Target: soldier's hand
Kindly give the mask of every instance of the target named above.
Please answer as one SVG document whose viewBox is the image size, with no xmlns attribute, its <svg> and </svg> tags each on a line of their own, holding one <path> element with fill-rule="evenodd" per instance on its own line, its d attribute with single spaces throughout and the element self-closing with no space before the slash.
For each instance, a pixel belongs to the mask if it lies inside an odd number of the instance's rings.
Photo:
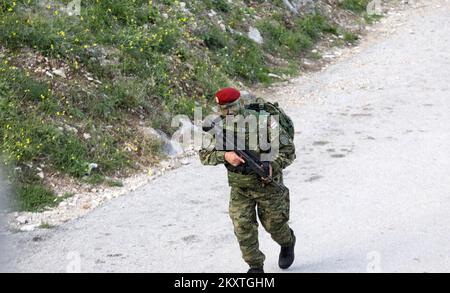
<svg viewBox="0 0 450 293">
<path fill-rule="evenodd" d="M 242 158 L 237 155 L 234 151 L 230 151 L 225 153 L 225 160 L 233 166 L 236 167 L 240 165 L 240 164 L 244 164 L 245 162 Z"/>
</svg>

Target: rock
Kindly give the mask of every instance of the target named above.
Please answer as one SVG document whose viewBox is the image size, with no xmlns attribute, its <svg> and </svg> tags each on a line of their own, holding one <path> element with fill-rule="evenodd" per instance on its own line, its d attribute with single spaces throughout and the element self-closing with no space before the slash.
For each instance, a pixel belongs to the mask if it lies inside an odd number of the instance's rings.
<svg viewBox="0 0 450 293">
<path fill-rule="evenodd" d="M 190 12 L 188 8 L 186 7 L 186 3 L 184 2 L 179 2 L 179 4 L 181 11 L 185 12 L 183 13 L 188 13 Z"/>
<path fill-rule="evenodd" d="M 263 39 L 260 32 L 257 28 L 251 27 L 250 27 L 248 35 L 249 38 L 259 44 L 263 44 Z"/>
<path fill-rule="evenodd" d="M 72 132 L 76 134 L 78 133 L 78 130 L 76 128 L 69 125 L 64 125 L 64 129 L 67 131 Z"/>
<path fill-rule="evenodd" d="M 153 128 L 149 127 L 143 127 L 142 130 L 144 136 L 151 139 L 159 141 L 163 141 L 162 140 L 161 134 L 158 131 Z"/>
<path fill-rule="evenodd" d="M 171 167 L 171 169 L 176 169 L 181 167 L 182 165 L 180 161 L 176 160 L 177 161 L 174 161 Z"/>
<path fill-rule="evenodd" d="M 45 176 L 43 171 L 41 171 L 37 173 L 37 176 L 41 178 L 42 179 L 44 179 Z"/>
<path fill-rule="evenodd" d="M 93 170 L 98 168 L 98 164 L 94 163 L 90 163 L 88 166 L 88 174 L 92 174 L 91 173 Z"/>
<path fill-rule="evenodd" d="M 20 230 L 21 231 L 26 232 L 30 232 L 34 230 L 35 230 L 38 225 L 34 224 L 29 224 L 31 225 L 26 225 L 21 227 Z"/>
<path fill-rule="evenodd" d="M 158 164 L 162 167 L 160 168 L 166 169 L 170 169 L 168 168 L 172 167 L 172 163 L 169 161 L 162 161 Z"/>
<path fill-rule="evenodd" d="M 185 159 L 183 159 L 179 162 L 183 165 L 189 165 L 190 164 L 189 160 Z"/>
<path fill-rule="evenodd" d="M 269 73 L 268 76 L 271 77 L 281 79 L 282 79 L 284 78 L 280 76 L 272 73 Z"/>
<path fill-rule="evenodd" d="M 16 219 L 17 222 L 22 225 L 25 224 L 29 223 L 28 222 L 28 221 L 27 217 L 23 216 L 18 216 Z"/>
<path fill-rule="evenodd" d="M 217 15 L 217 14 L 212 8 L 211 10 L 208 14 L 209 17 L 213 17 Z"/>
<path fill-rule="evenodd" d="M 63 78 L 67 78 L 63 68 L 59 68 L 61 69 L 52 70 L 54 71 L 52 73 Z"/>
</svg>

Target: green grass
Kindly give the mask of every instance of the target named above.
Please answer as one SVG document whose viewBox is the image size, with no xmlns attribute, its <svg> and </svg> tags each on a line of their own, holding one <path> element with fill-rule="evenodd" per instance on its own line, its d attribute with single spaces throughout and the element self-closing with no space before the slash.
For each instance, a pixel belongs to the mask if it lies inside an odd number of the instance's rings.
<svg viewBox="0 0 450 293">
<path fill-rule="evenodd" d="M 382 15 L 374 14 L 371 15 L 365 14 L 364 17 L 365 22 L 370 25 L 378 21 L 382 18 L 384 17 Z"/>
<path fill-rule="evenodd" d="M 110 187 L 122 187 L 124 186 L 122 181 L 118 180 L 109 179 L 105 180 L 105 184 Z"/>
<path fill-rule="evenodd" d="M 318 12 L 300 17 L 287 16 L 282 1 L 246 1 L 206 0 L 185 2 L 192 15 L 184 13 L 178 1 L 157 0 L 82 0 L 81 16 L 68 16 L 63 9 L 70 1 L 50 1 L 42 6 L 40 1 L 16 0 L 0 0 L 0 151 L 13 176 L 22 210 L 37 210 L 53 205 L 55 196 L 38 176 L 39 170 L 74 177 L 94 185 L 121 186 L 120 182 L 106 179 L 118 175 L 126 175 L 159 160 L 162 156 L 160 142 L 141 136 L 139 125 L 148 125 L 171 134 L 175 130 L 169 125 L 174 114 L 185 114 L 192 117 L 194 108 L 199 106 L 208 111 L 215 102 L 211 98 L 218 88 L 241 83 L 248 86 L 260 83 L 269 85 L 272 81 L 268 73 L 295 75 L 299 70 L 299 56 L 307 55 L 316 42 L 328 34 L 338 34 L 339 28 Z M 54 68 L 64 67 L 68 78 L 50 77 L 36 69 L 50 65 Z M 259 45 L 245 36 L 250 25 L 258 27 L 264 38 L 264 45 Z M 362 1 L 343 1 L 344 9 L 361 10 Z M 268 61 L 268 54 L 287 60 L 285 66 L 275 66 Z M 94 172 L 88 168 L 92 162 L 99 166 Z M 212 9 L 218 15 L 209 17 Z M 96 81 L 88 81 L 86 73 Z"/>
<path fill-rule="evenodd" d="M 25 185 L 17 188 L 18 207 L 20 211 L 29 211 L 33 212 L 42 211 L 48 207 L 52 207 L 58 205 L 60 201 L 58 197 L 56 197 L 54 193 L 41 185 Z"/>
<path fill-rule="evenodd" d="M 367 6 L 370 2 L 372 0 L 343 0 L 340 5 L 345 9 L 358 13 L 362 13 L 366 12 Z"/>
<path fill-rule="evenodd" d="M 62 196 L 58 196 L 51 190 L 43 184 L 42 180 L 40 180 L 31 176 L 26 176 L 26 182 L 20 182 L 16 181 L 14 185 L 13 195 L 14 195 L 13 207 L 15 210 L 27 212 L 41 212 L 46 210 L 49 208 L 57 206 L 61 202 L 66 199 L 73 196 L 73 193 L 66 193 Z M 19 174 L 16 178 L 20 177 Z"/>
<path fill-rule="evenodd" d="M 343 36 L 343 40 L 348 43 L 352 44 L 356 44 L 359 39 L 359 36 L 353 33 L 349 32 L 344 32 Z"/>
<path fill-rule="evenodd" d="M 49 223 L 46 222 L 42 222 L 38 227 L 38 228 L 43 229 L 51 229 L 55 226 L 49 224 Z"/>
<path fill-rule="evenodd" d="M 293 27 L 287 27 L 282 21 L 270 20 L 261 20 L 258 26 L 265 38 L 265 46 L 268 51 L 281 57 L 287 58 L 291 58 L 300 54 L 308 52 L 313 46 L 316 41 L 325 34 L 337 34 L 337 27 L 329 23 L 324 17 L 316 13 L 305 17 L 297 19 Z"/>
<path fill-rule="evenodd" d="M 98 185 L 102 184 L 105 180 L 105 177 L 99 174 L 92 174 L 84 179 L 86 183 L 88 183 L 92 185 Z"/>
</svg>

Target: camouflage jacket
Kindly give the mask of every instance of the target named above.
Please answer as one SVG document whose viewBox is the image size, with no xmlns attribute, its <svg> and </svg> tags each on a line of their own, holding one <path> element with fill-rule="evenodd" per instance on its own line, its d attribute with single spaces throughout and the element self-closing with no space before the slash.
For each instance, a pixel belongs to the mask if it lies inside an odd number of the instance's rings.
<svg viewBox="0 0 450 293">
<path fill-rule="evenodd" d="M 228 170 L 228 182 L 230 186 L 244 188 L 258 188 L 263 186 L 262 179 L 253 172 L 247 173 L 241 173 L 232 171 L 231 165 L 226 162 L 224 158 L 226 151 L 224 150 L 216 150 L 215 148 L 212 150 L 208 150 L 204 149 L 200 150 L 199 155 L 202 165 L 214 165 L 224 164 Z M 282 170 L 291 164 L 296 159 L 294 142 L 292 140 L 282 128 L 276 123 L 271 123 L 269 119 L 270 128 L 269 126 L 269 131 L 275 127 L 276 127 L 279 132 L 279 150 L 277 156 L 270 161 L 273 171 L 273 178 L 279 182 L 282 182 Z M 246 110 L 246 114 L 254 114 L 253 111 Z"/>
</svg>

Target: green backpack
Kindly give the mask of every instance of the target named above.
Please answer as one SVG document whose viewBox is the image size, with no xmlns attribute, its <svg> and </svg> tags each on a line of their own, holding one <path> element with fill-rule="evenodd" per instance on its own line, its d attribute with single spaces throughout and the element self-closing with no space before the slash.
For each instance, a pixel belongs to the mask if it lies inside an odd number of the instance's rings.
<svg viewBox="0 0 450 293">
<path fill-rule="evenodd" d="M 285 113 L 283 109 L 280 108 L 278 102 L 272 103 L 266 101 L 260 98 L 257 98 L 256 101 L 246 105 L 247 109 L 253 110 L 258 112 L 263 110 L 271 115 L 278 115 L 280 124 L 283 129 L 293 141 L 295 132 L 294 125 L 291 118 Z"/>
</svg>

